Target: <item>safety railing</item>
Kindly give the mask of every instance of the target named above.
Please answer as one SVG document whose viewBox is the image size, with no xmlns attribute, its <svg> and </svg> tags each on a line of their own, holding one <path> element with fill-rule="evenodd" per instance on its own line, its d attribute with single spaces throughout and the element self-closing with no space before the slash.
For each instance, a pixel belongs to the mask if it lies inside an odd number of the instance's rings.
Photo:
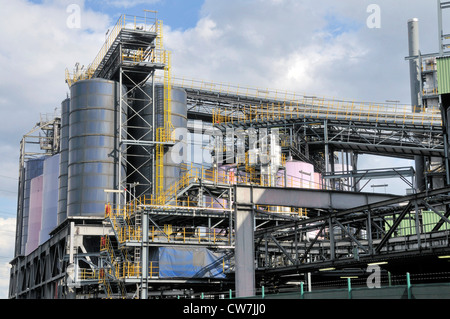
<svg viewBox="0 0 450 319">
<path fill-rule="evenodd" d="M 298 117 L 301 112 L 306 115 L 317 114 L 316 106 L 332 106 L 348 116 L 353 108 L 353 116 L 356 112 L 362 120 L 365 111 L 368 110 L 386 111 L 394 114 L 396 119 L 400 120 L 404 117 L 415 112 L 418 107 L 414 107 L 406 104 L 401 104 L 395 101 L 379 103 L 375 102 L 368 102 L 345 100 L 339 100 L 334 98 L 322 96 L 311 96 L 292 91 L 270 88 L 258 88 L 233 84 L 191 79 L 173 76 L 172 81 L 173 86 L 225 95 L 230 95 L 244 97 L 258 100 L 268 100 L 273 101 L 269 104 L 288 106 L 293 108 L 290 113 L 285 110 L 281 115 L 275 113 L 279 112 L 270 106 L 265 108 L 259 105 L 255 105 L 249 108 L 264 108 L 258 113 L 259 117 L 249 115 L 250 120 L 261 119 L 272 119 L 291 118 Z M 232 117 L 239 120 L 244 116 L 238 117 L 233 110 L 225 109 L 215 113 L 218 120 L 223 116 L 230 119 L 226 122 L 231 122 Z M 425 113 L 440 115 L 440 110 L 437 108 L 430 108 Z M 162 82 L 163 78 L 156 76 L 155 80 Z M 233 112 L 233 117 L 225 112 Z M 300 109 L 301 105 L 307 110 Z M 272 112 L 272 117 L 269 113 Z"/>
<path fill-rule="evenodd" d="M 181 164 L 182 172 L 180 179 L 164 192 L 160 195 L 144 196 L 137 200 L 136 205 L 166 206 L 171 207 L 181 207 L 186 208 L 191 207 L 215 207 L 215 201 L 203 201 L 203 203 L 193 200 L 181 200 L 177 198 L 178 194 L 185 188 L 194 183 L 208 183 L 227 186 L 236 185 L 252 185 L 266 187 L 281 187 L 296 188 L 319 189 L 324 189 L 330 186 L 323 183 L 319 174 L 310 175 L 308 178 L 288 175 L 281 173 L 270 179 L 268 175 L 245 172 L 228 171 L 217 169 L 206 169 L 203 167 L 198 167 L 191 165 Z M 229 207 L 223 207 L 225 210 Z M 285 157 L 282 161 L 286 161 Z M 200 206 L 195 205 L 202 204 Z"/>
<path fill-rule="evenodd" d="M 140 278 L 142 275 L 142 267 L 141 262 L 124 262 L 120 264 L 120 270 L 117 274 L 117 278 L 122 279 L 129 279 Z M 151 278 L 158 278 L 159 276 L 159 263 L 154 261 L 150 261 L 152 262 L 149 262 L 148 272 L 148 276 Z"/>
<path fill-rule="evenodd" d="M 220 124 L 228 123 L 233 124 L 243 124 L 253 122 L 261 122 L 285 120 L 312 119 L 342 120 L 363 121 L 381 123 L 424 125 L 429 125 L 442 126 L 441 112 L 437 109 L 429 109 L 423 112 L 419 112 L 398 108 L 391 108 L 378 104 L 363 104 L 347 103 L 322 99 L 323 100 L 315 99 L 316 100 L 303 101 L 291 104 L 285 102 L 275 103 L 271 103 L 257 106 L 242 106 L 238 112 L 228 109 L 215 108 L 212 112 L 213 124 Z"/>
<path fill-rule="evenodd" d="M 164 51 L 162 43 L 162 22 L 155 18 L 125 15 L 121 15 L 116 24 L 108 34 L 106 39 L 102 47 L 90 65 L 85 69 L 76 70 L 72 75 L 66 68 L 65 77 L 69 86 L 78 81 L 92 78 L 92 77 L 101 64 L 103 60 L 107 55 L 111 48 L 116 45 L 119 36 L 122 30 L 130 30 L 138 32 L 151 32 L 157 34 L 157 40 L 158 44 L 155 49 L 147 50 L 141 48 L 135 51 L 122 54 L 122 61 L 131 61 L 135 62 L 150 61 L 154 63 L 159 63 L 164 64 L 167 60 L 167 53 Z"/>
<path fill-rule="evenodd" d="M 278 103 L 296 108 L 303 106 L 308 110 L 298 110 L 299 111 L 308 111 L 311 107 L 310 113 L 303 114 L 313 114 L 317 107 L 322 107 L 327 106 L 327 111 L 332 113 L 331 107 L 348 116 L 351 114 L 363 118 L 365 113 L 376 113 L 369 116 L 370 120 L 378 112 L 387 112 L 393 115 L 396 120 L 401 120 L 411 115 L 424 115 L 416 112 L 420 108 L 395 102 L 386 102 L 382 103 L 339 100 L 330 97 L 310 96 L 286 90 L 282 90 L 265 88 L 256 88 L 230 84 L 176 77 L 172 77 L 172 85 L 179 86 L 184 88 L 215 92 L 220 94 L 235 95 L 251 98 L 266 100 L 271 100 L 278 105 Z M 268 107 L 260 113 L 260 118 L 266 118 L 271 119 L 270 113 L 270 107 Z M 423 113 L 438 115 L 439 121 L 440 111 L 438 108 L 432 108 Z M 295 112 L 285 112 L 275 118 L 282 118 L 297 115 L 297 110 Z M 251 119 L 257 119 L 253 115 Z M 276 110 L 271 111 L 276 112 Z"/>
<path fill-rule="evenodd" d="M 98 269 L 90 269 L 82 268 L 78 270 L 78 279 L 82 281 L 86 281 L 97 280 L 99 279 L 99 273 L 100 273 Z"/>
<path fill-rule="evenodd" d="M 274 214 L 279 213 L 288 213 L 293 215 L 297 215 L 301 217 L 306 217 L 308 214 L 308 210 L 305 208 L 288 207 L 280 206 L 278 206 L 256 205 L 255 207 L 258 212 L 265 212 Z"/>
<path fill-rule="evenodd" d="M 163 205 L 168 201 L 176 200 L 176 197 L 179 191 L 191 184 L 191 182 L 197 182 L 200 180 L 207 182 L 213 182 L 217 183 L 224 180 L 224 175 L 217 172 L 217 170 L 196 167 L 191 164 L 189 165 L 185 164 L 181 164 L 182 172 L 181 178 L 169 188 L 153 197 L 150 200 L 152 204 Z M 146 202 L 148 202 L 149 198 L 146 198 Z"/>
<path fill-rule="evenodd" d="M 382 103 L 350 101 L 346 100 L 337 100 L 333 98 L 310 96 L 284 90 L 251 88 L 243 86 L 190 79 L 172 77 L 173 86 L 206 91 L 220 94 L 242 96 L 255 99 L 271 100 L 275 102 L 251 106 L 245 105 L 241 106 L 238 113 L 233 109 L 216 107 L 213 111 L 213 123 L 218 124 L 226 123 L 237 124 L 255 121 L 267 121 L 310 118 L 351 120 L 392 123 L 399 124 L 432 125 L 443 125 L 439 108 L 428 108 L 423 111 L 421 107 L 389 102 Z M 433 93 L 438 92 L 434 89 Z"/>
<path fill-rule="evenodd" d="M 171 225 L 165 225 L 164 229 L 159 229 L 153 226 L 149 229 L 149 242 L 162 242 L 167 243 L 171 242 L 176 243 L 195 243 L 202 244 L 200 243 L 219 244 L 229 244 L 230 240 L 229 235 L 224 233 L 224 229 L 209 229 L 201 227 L 194 228 L 190 227 L 174 227 Z M 121 243 L 130 242 L 137 242 L 142 241 L 142 227 L 133 225 L 124 227 L 119 230 L 119 240 Z"/>
</svg>

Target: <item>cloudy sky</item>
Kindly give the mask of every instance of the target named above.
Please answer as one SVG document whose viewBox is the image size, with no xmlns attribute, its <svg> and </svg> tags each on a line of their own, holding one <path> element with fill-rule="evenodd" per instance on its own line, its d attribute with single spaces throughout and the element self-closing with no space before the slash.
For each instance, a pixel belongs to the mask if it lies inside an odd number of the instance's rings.
<svg viewBox="0 0 450 319">
<path fill-rule="evenodd" d="M 72 70 L 76 62 L 86 66 L 93 60 L 105 40 L 105 32 L 112 27 L 122 13 L 143 16 L 145 9 L 158 11 L 158 18 L 164 21 L 164 38 L 166 48 L 172 51 L 173 74 L 177 77 L 228 83 L 246 86 L 288 90 L 309 95 L 333 97 L 361 101 L 384 102 L 388 100 L 397 100 L 405 104 L 410 103 L 408 63 L 404 59 L 408 52 L 407 31 L 407 20 L 416 16 L 420 20 L 421 53 L 438 52 L 436 12 L 436 1 L 430 0 L 314 0 L 107 0 L 18 0 L 12 1 L 0 0 L 1 19 L 0 70 L 0 150 L 2 155 L 0 159 L 0 298 L 6 298 L 9 278 L 8 262 L 12 259 L 15 225 L 19 146 L 20 138 L 31 129 L 43 114 L 53 114 L 69 91 L 64 79 L 65 68 Z M 378 159 L 370 164 L 383 166 L 384 162 Z"/>
</svg>

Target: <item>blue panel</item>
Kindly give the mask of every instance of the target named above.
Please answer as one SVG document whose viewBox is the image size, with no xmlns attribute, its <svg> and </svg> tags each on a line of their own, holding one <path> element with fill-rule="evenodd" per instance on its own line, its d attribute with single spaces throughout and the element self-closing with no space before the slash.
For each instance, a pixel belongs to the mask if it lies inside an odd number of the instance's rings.
<svg viewBox="0 0 450 319">
<path fill-rule="evenodd" d="M 184 248 L 186 247 L 175 248 L 161 247 L 159 250 L 159 276 L 162 278 L 224 278 L 225 276 L 223 272 L 223 254 L 216 254 L 205 248 Z"/>
<path fill-rule="evenodd" d="M 30 159 L 25 162 L 25 169 L 24 173 L 25 177 L 24 184 L 24 195 L 22 213 L 22 231 L 21 250 L 21 254 L 25 254 L 25 248 L 28 237 L 28 221 L 30 205 L 30 196 L 31 180 L 36 177 L 43 173 L 43 163 L 46 157 L 41 157 L 34 159 Z"/>
<path fill-rule="evenodd" d="M 49 234 L 57 225 L 57 214 L 58 204 L 59 172 L 60 154 L 58 154 L 48 158 L 44 161 L 43 178 L 43 189 L 41 230 L 39 236 L 39 245 L 40 245 L 50 238 Z"/>
</svg>

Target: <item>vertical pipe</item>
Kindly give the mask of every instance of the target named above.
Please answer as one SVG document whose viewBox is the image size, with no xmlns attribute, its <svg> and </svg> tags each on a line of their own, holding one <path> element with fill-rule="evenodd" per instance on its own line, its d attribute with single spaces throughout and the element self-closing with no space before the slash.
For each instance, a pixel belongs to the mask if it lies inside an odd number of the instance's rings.
<svg viewBox="0 0 450 319">
<path fill-rule="evenodd" d="M 351 283 L 351 279 L 349 278 L 347 278 L 348 290 L 348 299 L 352 299 L 352 292 Z"/>
<path fill-rule="evenodd" d="M 358 168 L 358 154 L 352 152 L 351 156 L 351 160 L 352 172 L 356 173 Z M 353 190 L 356 192 L 359 192 L 359 180 L 355 177 L 354 176 L 352 182 L 353 186 Z"/>
<path fill-rule="evenodd" d="M 309 272 L 307 273 L 308 283 L 308 291 L 311 292 L 312 290 L 311 275 L 311 273 Z"/>
<path fill-rule="evenodd" d="M 325 160 L 325 173 L 326 175 L 329 171 L 329 154 L 328 135 L 328 125 L 327 120 L 324 120 L 324 140 L 325 148 L 324 152 L 326 153 L 324 154 Z M 325 181 L 325 189 L 329 189 L 328 186 L 330 182 L 327 178 Z"/>
<path fill-rule="evenodd" d="M 299 256 L 298 243 L 299 239 L 298 241 L 298 224 L 299 223 L 295 222 L 295 244 L 296 260 L 296 264 L 298 264 L 299 260 Z"/>
<path fill-rule="evenodd" d="M 419 209 L 416 201 L 415 204 L 415 230 L 418 242 L 418 249 L 421 249 L 421 235 L 420 224 L 419 213 Z"/>
<path fill-rule="evenodd" d="M 334 233 L 334 229 L 332 219 L 332 217 L 330 217 L 329 220 L 329 225 L 330 243 L 330 259 L 333 260 L 335 259 L 335 244 Z"/>
<path fill-rule="evenodd" d="M 443 30 L 442 11 L 441 0 L 437 0 L 438 19 L 438 31 L 439 55 L 442 56 L 443 56 L 444 51 L 443 53 L 444 48 L 443 43 Z"/>
<path fill-rule="evenodd" d="M 450 185 L 450 175 L 449 154 L 449 139 L 448 120 L 447 111 L 442 104 L 442 97 L 443 96 L 439 95 L 439 109 L 441 110 L 441 114 L 443 126 L 444 149 L 445 158 L 444 160 L 445 164 L 446 180 L 446 185 Z"/>
<path fill-rule="evenodd" d="M 407 283 L 407 287 L 408 299 L 411 299 L 412 295 L 411 294 L 411 287 L 410 274 L 408 271 L 406 274 Z"/>
<path fill-rule="evenodd" d="M 152 121 L 152 140 L 156 142 L 156 120 L 155 93 L 155 89 L 154 74 L 153 72 L 152 79 L 152 112 L 153 116 Z M 156 183 L 155 170 L 156 172 L 155 155 L 155 151 L 156 147 L 153 147 L 152 150 L 152 195 L 156 195 L 155 187 Z"/>
<path fill-rule="evenodd" d="M 410 79 L 411 101 L 413 109 L 412 108 L 413 112 L 421 112 L 421 89 L 420 85 L 421 79 L 420 80 L 421 72 L 420 60 L 419 56 L 420 54 L 419 31 L 419 22 L 417 18 L 412 19 L 408 20 L 408 32 L 409 54 L 410 58 L 417 57 L 410 60 Z"/>
<path fill-rule="evenodd" d="M 148 248 L 149 230 L 148 213 L 144 210 L 142 213 L 142 231 L 141 254 L 141 265 L 142 269 L 141 288 L 141 299 L 148 299 L 148 267 L 149 263 Z"/>
<path fill-rule="evenodd" d="M 123 71 L 120 65 L 119 76 L 119 111 L 118 109 L 119 114 L 118 119 L 119 123 L 118 128 L 119 128 L 117 133 L 118 135 L 118 162 L 116 167 L 117 173 L 117 190 L 121 190 L 121 180 L 122 176 L 121 172 L 122 154 L 121 146 L 122 142 L 122 126 L 123 120 L 122 116 L 123 116 L 122 112 L 123 102 Z M 119 209 L 121 206 L 121 201 L 122 197 L 118 195 L 118 200 L 117 204 Z M 122 60 L 122 46 L 120 43 L 119 52 L 120 56 Z"/>
<path fill-rule="evenodd" d="M 370 254 L 374 253 L 373 252 L 373 238 L 372 234 L 371 217 L 371 213 L 370 208 L 367 212 L 367 238 L 369 249 Z"/>
<path fill-rule="evenodd" d="M 410 83 L 412 111 L 418 113 L 423 111 L 422 106 L 421 89 L 421 70 L 420 59 L 419 30 L 418 18 L 413 18 L 408 21 L 408 31 L 409 53 L 409 57 L 418 57 L 410 60 Z M 425 180 L 424 176 L 425 162 L 423 156 L 415 156 L 416 184 L 416 192 L 421 192 L 425 190 Z"/>
<path fill-rule="evenodd" d="M 303 280 L 300 284 L 301 295 L 301 299 L 304 299 L 304 284 Z"/>
<path fill-rule="evenodd" d="M 70 238 L 69 255 L 69 264 L 73 264 L 74 260 L 74 252 L 73 254 L 74 248 L 74 222 L 70 222 Z"/>
</svg>

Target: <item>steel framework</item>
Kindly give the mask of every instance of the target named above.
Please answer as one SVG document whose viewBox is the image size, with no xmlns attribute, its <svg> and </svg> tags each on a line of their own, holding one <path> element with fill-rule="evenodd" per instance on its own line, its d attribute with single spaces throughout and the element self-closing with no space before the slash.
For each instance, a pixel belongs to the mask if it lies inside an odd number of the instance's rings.
<svg viewBox="0 0 450 319">
<path fill-rule="evenodd" d="M 105 218 L 69 218 L 52 232 L 52 238 L 28 256 L 17 254 L 11 265 L 10 298 L 68 297 L 147 298 L 163 291 L 190 295 L 193 287 L 210 291 L 234 286 L 238 297 L 254 295 L 257 282 L 275 285 L 313 273 L 351 268 L 365 268 L 368 263 L 383 262 L 391 272 L 409 260 L 421 261 L 421 265 L 438 265 L 438 256 L 450 254 L 450 188 L 435 187 L 438 183 L 448 184 L 448 161 L 447 120 L 441 109 L 441 98 L 436 91 L 422 93 L 422 104 L 411 107 L 390 103 L 377 104 L 336 100 L 265 89 L 255 89 L 173 78 L 170 67 L 170 54 L 163 49 L 162 24 L 155 18 L 122 16 L 92 64 L 71 74 L 66 72 L 66 83 L 98 77 L 114 80 L 120 83 L 117 131 L 118 144 L 115 152 L 117 185 L 110 192 L 113 197 L 105 206 Z M 173 146 L 170 123 L 171 87 L 178 87 L 187 91 L 189 130 L 196 134 L 195 120 L 201 120 L 225 138 L 222 144 L 215 133 L 209 137 L 216 144 L 212 154 L 216 161 L 211 167 L 183 166 L 181 179 L 167 190 L 163 189 L 163 156 L 168 146 Z M 425 172 L 436 184 L 430 182 L 426 191 L 404 196 L 364 193 L 358 184 L 364 178 L 399 176 L 412 188 L 415 184 L 406 180 L 419 172 L 411 168 L 360 171 L 357 166 L 357 154 L 372 154 L 412 159 L 427 158 Z M 251 134 L 261 131 L 268 140 L 279 136 L 280 164 L 290 158 L 310 163 L 324 177 L 317 189 L 307 189 L 301 179 L 295 180 L 276 174 L 268 181 L 262 167 L 250 164 Z M 186 279 L 159 278 L 159 265 L 148 257 L 153 247 L 205 247 L 223 255 L 216 264 L 206 266 L 197 277 Z M 142 148 L 143 165 L 150 162 L 154 168 L 152 176 L 145 176 L 147 189 L 153 194 L 135 194 L 129 177 L 141 171 L 127 158 L 132 148 Z M 165 118 L 162 126 L 146 121 L 135 104 L 137 92 L 144 95 L 155 116 L 158 112 Z M 217 154 L 229 149 L 243 157 L 226 168 L 234 168 L 233 174 L 218 169 Z M 57 152 L 58 120 L 38 126 L 39 130 L 55 124 L 47 137 L 53 142 L 40 145 L 49 153 Z M 219 261 L 226 279 L 201 278 L 203 274 L 216 267 Z M 158 81 L 164 85 L 164 105 L 160 108 L 155 103 L 155 85 Z M 151 138 L 130 135 L 130 128 L 151 132 Z M 347 164 L 347 169 L 341 173 L 336 170 L 337 152 L 341 152 L 341 164 Z M 266 141 L 264 151 L 268 157 L 277 145 Z M 150 82 L 154 91 L 151 97 L 142 87 Z M 129 121 L 140 117 L 142 126 L 136 128 Z M 230 129 L 239 130 L 240 137 L 229 133 Z M 164 71 L 163 78 L 158 78 L 155 71 Z M 123 176 L 122 166 L 132 169 Z M 438 1 L 440 10 L 449 5 Z M 406 59 L 421 59 L 426 56 L 411 56 Z M 21 150 L 21 171 L 25 152 Z"/>
</svg>

